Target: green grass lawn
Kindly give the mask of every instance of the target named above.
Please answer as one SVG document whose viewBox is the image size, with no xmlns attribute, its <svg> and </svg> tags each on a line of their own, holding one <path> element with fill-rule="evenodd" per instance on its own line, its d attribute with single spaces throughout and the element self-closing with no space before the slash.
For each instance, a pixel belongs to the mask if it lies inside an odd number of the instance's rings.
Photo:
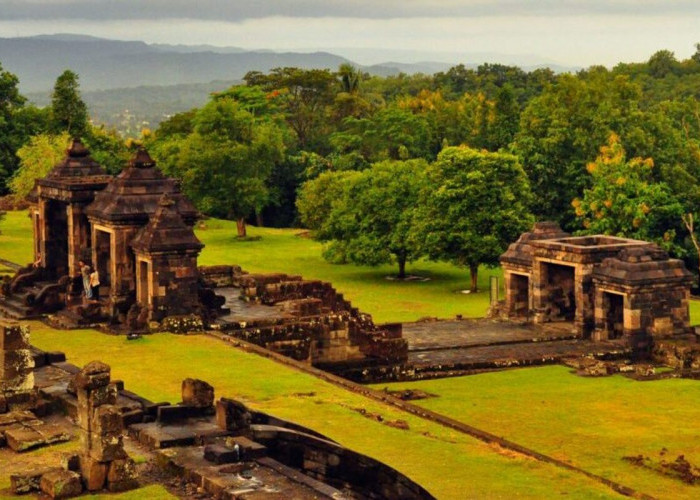
<svg viewBox="0 0 700 500">
<path fill-rule="evenodd" d="M 238 398 L 254 408 L 306 425 L 356 450 L 374 457 L 396 468 L 420 483 L 440 499 L 489 498 L 541 498 L 564 495 L 568 498 L 616 498 L 616 494 L 607 488 L 583 476 L 498 449 L 467 436 L 347 391 L 267 359 L 232 348 L 211 337 L 158 334 L 134 341 L 89 330 L 75 331 L 57 331 L 35 322 L 31 324 L 32 342 L 44 350 L 64 350 L 72 363 L 82 365 L 96 358 L 111 363 L 114 379 L 123 379 L 127 388 L 155 401 L 179 402 L 181 379 L 194 377 L 209 381 L 216 389 L 216 395 Z M 403 419 L 409 423 L 410 430 L 396 429 L 362 416 L 356 408 L 383 415 L 385 420 Z"/>
<path fill-rule="evenodd" d="M 662 448 L 667 448 L 666 457 L 671 462 L 680 454 L 700 468 L 700 383 L 694 380 L 674 379 L 646 382 L 638 382 L 619 376 L 596 378 L 579 378 L 562 365 L 487 373 L 474 376 L 394 384 L 378 384 L 375 388 L 417 389 L 440 396 L 416 401 L 418 405 L 486 430 L 659 498 L 700 499 L 700 485 L 690 486 L 677 480 L 668 479 L 652 471 L 633 466 L 621 457 L 643 454 L 659 462 Z"/>
</svg>

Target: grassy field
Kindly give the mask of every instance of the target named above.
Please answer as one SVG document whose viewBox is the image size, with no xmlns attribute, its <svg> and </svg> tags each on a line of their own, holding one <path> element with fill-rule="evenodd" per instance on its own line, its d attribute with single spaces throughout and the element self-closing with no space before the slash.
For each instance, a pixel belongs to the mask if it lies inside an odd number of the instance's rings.
<svg viewBox="0 0 700 500">
<path fill-rule="evenodd" d="M 541 498 L 564 495 L 568 498 L 616 498 L 614 492 L 583 476 L 498 449 L 464 435 L 365 398 L 266 359 L 226 346 L 219 341 L 205 336 L 183 336 L 159 334 L 133 341 L 88 330 L 67 332 L 50 329 L 39 323 L 31 323 L 32 343 L 43 349 L 63 349 L 71 362 L 81 365 L 95 359 L 105 360 L 112 365 L 113 379 L 124 379 L 126 387 L 155 401 L 179 402 L 181 379 L 194 376 L 209 381 L 216 389 L 216 395 L 238 398 L 250 406 L 308 426 L 354 449 L 372 456 L 398 469 L 417 481 L 441 499 L 488 498 Z M 359 408 L 382 415 L 385 420 L 406 420 L 410 430 L 396 429 L 360 415 Z"/>
<path fill-rule="evenodd" d="M 700 485 L 691 486 L 653 471 L 634 466 L 621 458 L 643 454 L 657 464 L 663 457 L 659 453 L 666 448 L 665 459 L 672 462 L 679 454 L 700 468 L 700 383 L 694 380 L 674 379 L 649 382 L 638 382 L 619 376 L 599 378 L 583 378 L 570 373 L 567 367 L 551 366 L 488 373 L 474 376 L 395 384 L 381 384 L 375 388 L 417 389 L 439 396 L 416 401 L 421 406 L 494 433 L 659 498 L 700 499 Z"/>
</svg>

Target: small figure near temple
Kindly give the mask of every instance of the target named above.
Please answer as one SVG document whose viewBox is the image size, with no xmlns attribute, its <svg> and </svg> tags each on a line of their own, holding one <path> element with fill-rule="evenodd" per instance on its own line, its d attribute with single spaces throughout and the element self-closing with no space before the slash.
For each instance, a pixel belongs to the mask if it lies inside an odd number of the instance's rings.
<svg viewBox="0 0 700 500">
<path fill-rule="evenodd" d="M 98 271 L 94 270 L 93 272 L 89 274 L 89 286 L 91 297 L 94 302 L 99 302 L 99 288 L 100 284 Z"/>
<path fill-rule="evenodd" d="M 86 299 L 90 300 L 92 297 L 92 289 L 90 285 L 90 278 L 91 270 L 90 266 L 81 260 L 79 262 L 79 267 L 82 279 L 83 286 Z"/>
</svg>

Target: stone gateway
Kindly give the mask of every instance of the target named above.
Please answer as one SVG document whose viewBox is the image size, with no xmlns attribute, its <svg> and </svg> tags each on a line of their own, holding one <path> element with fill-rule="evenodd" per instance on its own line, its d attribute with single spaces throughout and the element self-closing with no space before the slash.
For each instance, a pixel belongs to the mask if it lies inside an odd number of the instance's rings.
<svg viewBox="0 0 700 500">
<path fill-rule="evenodd" d="M 668 254 L 654 243 L 604 235 L 572 236 L 564 232 L 554 222 L 541 222 L 536 224 L 531 232 L 524 233 L 500 258 L 504 273 L 506 289 L 506 314 L 512 319 L 522 319 L 538 324 L 553 322 L 568 322 L 579 336 L 596 340 L 621 339 L 637 350 L 649 350 L 654 339 L 684 336 L 691 333 L 689 321 L 689 300 L 692 275 L 680 260 L 669 258 Z"/>
</svg>

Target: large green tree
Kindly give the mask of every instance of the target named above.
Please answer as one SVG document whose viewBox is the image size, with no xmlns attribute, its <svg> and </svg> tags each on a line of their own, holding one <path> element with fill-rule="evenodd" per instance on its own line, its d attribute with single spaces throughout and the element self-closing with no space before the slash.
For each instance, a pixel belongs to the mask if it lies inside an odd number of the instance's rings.
<svg viewBox="0 0 700 500">
<path fill-rule="evenodd" d="M 418 220 L 411 238 L 419 241 L 431 259 L 448 261 L 471 270 L 471 291 L 476 291 L 479 265 L 497 265 L 499 257 L 513 240 L 532 225 L 533 218 L 528 209 L 531 199 L 528 181 L 517 157 L 509 154 L 478 151 L 465 146 L 445 148 L 428 170 L 427 182 L 418 207 Z"/>
<path fill-rule="evenodd" d="M 18 160 L 15 154 L 23 141 L 22 134 L 18 133 L 15 117 L 17 110 L 24 106 L 25 98 L 19 94 L 18 86 L 19 80 L 14 74 L 4 70 L 0 64 L 0 194 L 5 194 L 7 190 L 7 182 L 18 166 Z"/>
<path fill-rule="evenodd" d="M 89 126 L 87 107 L 80 95 L 79 88 L 79 79 L 77 74 L 70 70 L 65 70 L 56 80 L 52 94 L 51 107 L 51 120 L 54 133 L 68 132 L 73 137 L 82 137 L 86 135 Z"/>
<path fill-rule="evenodd" d="M 17 155 L 20 160 L 20 166 L 13 176 L 9 183 L 13 194 L 19 199 L 24 199 L 34 187 L 35 181 L 47 175 L 51 169 L 63 159 L 70 139 L 69 135 L 65 132 L 59 135 L 41 134 L 31 137 L 30 141 L 18 150 Z"/>
<path fill-rule="evenodd" d="M 205 214 L 237 220 L 238 234 L 241 238 L 246 235 L 245 219 L 268 203 L 269 195 L 267 180 L 275 163 L 282 161 L 285 148 L 281 131 L 273 122 L 257 120 L 250 112 L 245 110 L 231 97 L 214 98 L 192 117 L 193 131 L 188 135 L 171 137 L 154 148 L 154 154 L 165 171 L 182 179 L 184 190 Z"/>
<path fill-rule="evenodd" d="M 248 86 L 258 86 L 268 92 L 269 96 L 279 102 L 287 122 L 296 135 L 300 149 L 319 148 L 323 149 L 326 141 L 328 117 L 327 108 L 333 101 L 335 88 L 337 84 L 336 76 L 330 70 L 312 69 L 308 70 L 290 67 L 273 69 L 268 75 L 256 71 L 247 73 L 244 78 Z"/>
<path fill-rule="evenodd" d="M 330 202 L 330 209 L 327 219 L 320 221 L 306 210 L 304 204 L 300 207 L 304 218 L 313 224 L 320 226 L 316 234 L 319 239 L 330 243 L 325 253 L 326 257 L 345 260 L 358 264 L 371 266 L 393 262 L 398 265 L 398 278 L 406 278 L 406 264 L 421 256 L 423 250 L 409 236 L 413 229 L 415 207 L 422 187 L 427 163 L 423 160 L 387 161 L 375 164 L 370 168 L 360 173 L 346 174 L 335 174 L 335 180 L 326 174 L 311 182 L 306 188 L 305 202 L 317 195 L 320 187 L 326 186 L 337 192 L 342 189 L 340 195 Z M 322 201 L 311 205 L 327 211 L 328 201 Z"/>
</svg>

